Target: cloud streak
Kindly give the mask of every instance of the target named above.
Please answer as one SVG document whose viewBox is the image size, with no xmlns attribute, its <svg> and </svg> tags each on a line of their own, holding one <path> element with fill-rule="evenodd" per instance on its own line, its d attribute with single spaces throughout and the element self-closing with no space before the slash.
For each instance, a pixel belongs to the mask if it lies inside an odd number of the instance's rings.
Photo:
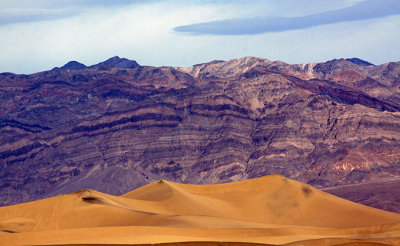
<svg viewBox="0 0 400 246">
<path fill-rule="evenodd" d="M 141 4 L 155 1 L 135 0 L 134 1 L 128 0 L 55 0 L 44 1 L 36 0 L 30 0 L 12 1 L 6 0 L 0 4 L 0 25 L 4 25 L 17 23 L 30 22 L 44 21 L 62 19 L 78 15 L 82 13 L 86 10 L 95 7 L 105 8 L 114 7 L 118 7 L 135 4 Z"/>
<path fill-rule="evenodd" d="M 186 33 L 192 35 L 249 35 L 273 32 L 282 32 L 291 30 L 304 29 L 324 25 L 345 22 L 357 21 L 378 18 L 400 14 L 400 0 L 365 0 L 350 7 L 299 17 L 290 17 L 276 16 L 249 18 L 242 18 L 226 19 L 218 21 L 206 22 L 174 27 L 174 32 Z"/>
<path fill-rule="evenodd" d="M 33 22 L 51 20 L 67 18 L 79 14 L 80 12 L 67 9 L 4 9 L 0 11 L 0 25 L 4 25 L 17 23 L 28 22 Z"/>
</svg>

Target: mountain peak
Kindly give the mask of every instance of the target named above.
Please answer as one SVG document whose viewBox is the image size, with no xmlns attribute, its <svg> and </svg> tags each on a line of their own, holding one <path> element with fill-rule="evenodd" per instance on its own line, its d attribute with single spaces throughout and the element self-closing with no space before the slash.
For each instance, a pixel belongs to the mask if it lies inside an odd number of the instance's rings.
<svg viewBox="0 0 400 246">
<path fill-rule="evenodd" d="M 86 68 L 86 65 L 83 64 L 76 61 L 70 61 L 60 68 L 61 69 L 63 69 L 78 70 Z"/>
<path fill-rule="evenodd" d="M 254 57 L 249 56 L 247 57 L 233 59 L 225 61 L 221 60 L 215 60 L 207 63 L 197 64 L 191 67 L 183 68 L 178 68 L 182 71 L 190 74 L 195 77 L 201 77 L 214 76 L 224 78 L 231 76 L 235 76 L 239 74 L 243 73 L 249 70 L 254 67 L 266 65 L 272 62 L 264 58 Z"/>
<path fill-rule="evenodd" d="M 131 60 L 124 58 L 120 58 L 119 56 L 115 56 L 110 58 L 105 61 L 99 63 L 92 66 L 90 67 L 96 67 L 107 66 L 121 68 L 135 68 L 140 66 L 135 60 Z"/>
<path fill-rule="evenodd" d="M 346 60 L 355 64 L 363 66 L 368 66 L 373 65 L 373 66 L 375 65 L 367 61 L 357 58 L 347 58 Z"/>
<path fill-rule="evenodd" d="M 125 60 L 129 60 L 125 58 L 121 58 L 118 56 L 114 56 L 110 58 L 105 61 L 116 61 Z"/>
</svg>

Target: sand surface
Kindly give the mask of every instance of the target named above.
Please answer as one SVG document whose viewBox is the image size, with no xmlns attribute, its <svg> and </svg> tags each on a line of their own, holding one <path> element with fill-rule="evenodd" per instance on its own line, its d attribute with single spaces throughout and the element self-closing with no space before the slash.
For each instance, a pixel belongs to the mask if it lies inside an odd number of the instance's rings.
<svg viewBox="0 0 400 246">
<path fill-rule="evenodd" d="M 0 245 L 143 245 L 158 244 L 167 246 L 190 245 L 324 245 L 400 245 L 400 214 L 380 210 L 351 202 L 320 191 L 308 185 L 276 175 L 272 175 L 254 179 L 232 183 L 213 185 L 192 185 L 180 184 L 162 180 L 142 187 L 118 197 L 91 190 L 84 190 L 69 194 L 32 202 L 0 208 Z"/>
</svg>

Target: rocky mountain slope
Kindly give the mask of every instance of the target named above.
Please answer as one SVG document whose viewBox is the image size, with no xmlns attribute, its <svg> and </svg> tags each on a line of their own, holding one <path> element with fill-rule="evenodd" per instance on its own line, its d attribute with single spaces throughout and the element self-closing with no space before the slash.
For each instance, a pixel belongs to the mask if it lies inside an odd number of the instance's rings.
<svg viewBox="0 0 400 246">
<path fill-rule="evenodd" d="M 65 67 L 29 75 L 0 73 L 0 204 L 4 205 L 27 201 L 88 188 L 117 195 L 161 178 L 182 183 L 217 183 L 241 180 L 276 173 L 320 187 L 399 178 L 400 174 L 400 74 L 400 62 L 387 63 L 380 66 L 357 64 L 345 59 L 333 60 L 325 63 L 290 65 L 282 62 L 250 57 L 226 61 L 215 61 L 186 68 L 140 66 L 135 62 L 115 57 L 98 65 L 86 67 L 73 63 Z"/>
</svg>

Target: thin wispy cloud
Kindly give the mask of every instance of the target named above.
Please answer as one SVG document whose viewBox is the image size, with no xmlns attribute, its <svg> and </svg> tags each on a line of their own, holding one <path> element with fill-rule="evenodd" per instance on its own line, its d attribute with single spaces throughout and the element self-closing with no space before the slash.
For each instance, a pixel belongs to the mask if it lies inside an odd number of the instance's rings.
<svg viewBox="0 0 400 246">
<path fill-rule="evenodd" d="M 97 0 L 99 1 L 91 0 L 50 0 L 48 1 L 32 0 L 10 1 L 6 0 L 0 3 L 0 25 L 4 25 L 17 23 L 32 22 L 53 20 L 62 19 L 78 15 L 84 13 L 87 9 L 95 7 L 105 8 L 114 7 L 118 7 L 135 4 L 154 2 L 155 1 L 135 0 Z"/>
<path fill-rule="evenodd" d="M 61 19 L 77 15 L 81 11 L 75 11 L 68 9 L 44 9 L 42 8 L 38 9 L 34 8 L 30 9 L 9 8 L 0 10 L 0 25 L 4 25 L 25 22 L 30 22 L 43 21 L 50 20 Z"/>
<path fill-rule="evenodd" d="M 301 29 L 305 29 L 317 26 L 346 22 L 357 21 L 378 18 L 400 14 L 400 0 L 366 0 L 349 7 L 305 16 L 293 17 L 276 16 L 226 19 L 217 21 L 199 23 L 174 27 L 174 31 L 194 35 L 246 35 L 259 34 L 271 32 L 280 32 Z"/>
</svg>

